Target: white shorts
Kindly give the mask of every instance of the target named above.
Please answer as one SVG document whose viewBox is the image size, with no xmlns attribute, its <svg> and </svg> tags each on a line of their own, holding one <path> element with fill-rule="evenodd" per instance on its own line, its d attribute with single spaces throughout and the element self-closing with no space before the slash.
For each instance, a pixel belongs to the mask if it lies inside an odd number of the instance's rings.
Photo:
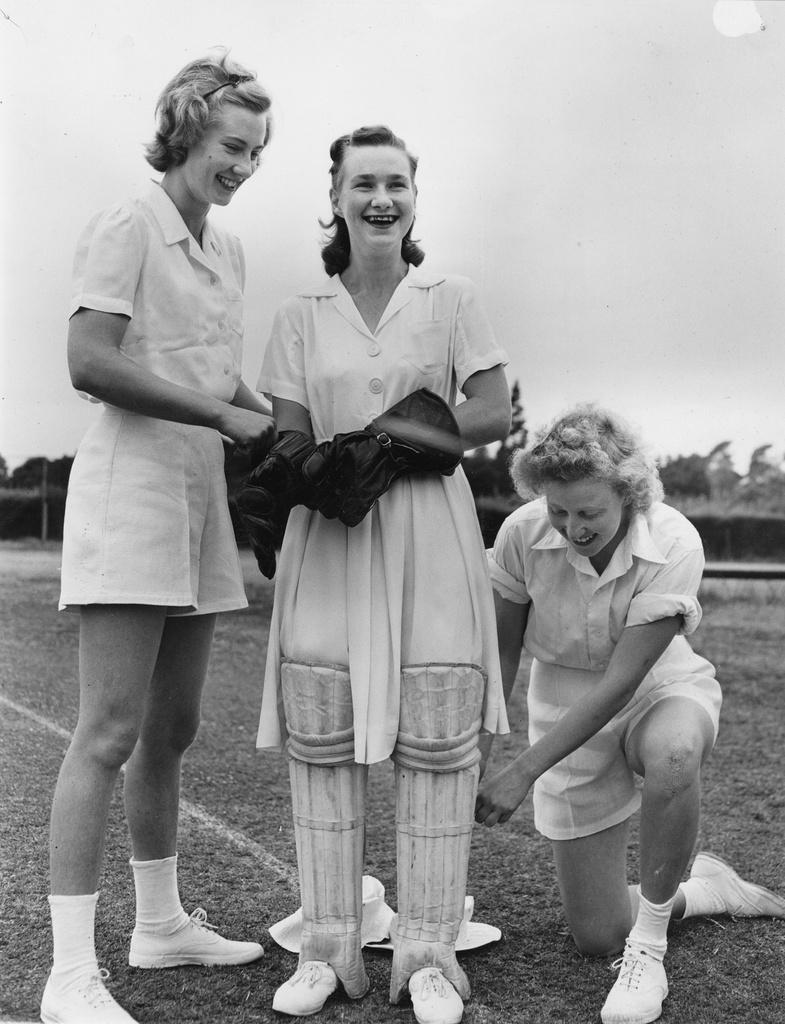
<svg viewBox="0 0 785 1024">
<path fill-rule="evenodd" d="M 684 637 L 676 637 L 674 652 L 682 656 L 658 662 L 642 682 L 632 700 L 605 726 L 577 750 L 560 761 L 536 781 L 533 797 L 535 828 L 551 840 L 567 840 L 594 834 L 626 820 L 640 807 L 642 782 L 627 762 L 626 744 L 633 731 L 653 705 L 666 698 L 681 697 L 693 700 L 706 711 L 712 723 L 716 741 L 722 697 L 712 664 L 693 652 Z M 603 673 L 543 663 L 535 659 L 532 665 L 527 702 L 529 713 L 529 740 L 532 744 L 549 730 L 566 710 L 599 682 Z"/>
<path fill-rule="evenodd" d="M 109 407 L 88 431 L 78 451 L 70 476 L 64 527 L 60 608 L 90 604 L 142 604 L 168 607 L 170 614 L 203 614 L 247 607 L 242 572 L 227 502 L 223 447 L 219 433 L 209 428 L 172 423 Z"/>
</svg>

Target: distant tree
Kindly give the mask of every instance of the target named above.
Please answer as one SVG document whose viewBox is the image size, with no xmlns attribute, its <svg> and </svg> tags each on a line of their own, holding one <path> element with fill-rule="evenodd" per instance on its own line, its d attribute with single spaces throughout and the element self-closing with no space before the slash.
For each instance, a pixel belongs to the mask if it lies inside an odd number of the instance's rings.
<svg viewBox="0 0 785 1024">
<path fill-rule="evenodd" d="M 708 457 L 695 454 L 666 459 L 659 467 L 660 476 L 666 495 L 672 495 L 696 497 L 708 497 L 710 493 L 709 481 L 706 473 Z"/>
<path fill-rule="evenodd" d="M 772 444 L 765 444 L 754 450 L 751 456 L 747 479 L 754 484 L 765 484 L 781 475 L 781 471 L 778 465 L 770 458 L 769 453 L 772 448 Z"/>
<path fill-rule="evenodd" d="M 474 450 L 464 457 L 462 464 L 474 497 L 496 495 L 497 491 L 497 468 L 495 460 L 489 455 L 486 446 Z"/>
<path fill-rule="evenodd" d="M 729 451 L 730 441 L 724 441 L 717 445 L 705 457 L 696 454 L 668 459 L 661 464 L 659 469 L 666 495 L 678 497 L 701 497 L 708 498 L 726 511 L 743 507 L 759 512 L 781 514 L 785 513 L 785 461 L 774 457 L 771 444 L 761 445 L 752 452 L 747 474 L 743 477 L 736 471 Z"/>
<path fill-rule="evenodd" d="M 709 483 L 711 500 L 726 502 L 732 497 L 741 477 L 734 469 L 732 457 L 728 451 L 731 441 L 723 441 L 714 447 L 707 457 L 706 475 Z"/>
<path fill-rule="evenodd" d="M 34 489 L 40 485 L 42 474 L 43 457 L 34 457 L 28 459 L 12 471 L 10 479 L 10 487 L 17 489 Z"/>
<path fill-rule="evenodd" d="M 10 477 L 9 486 L 15 489 L 35 489 L 41 486 L 43 474 L 43 462 L 47 463 L 47 487 L 66 489 L 73 460 L 73 456 L 63 456 L 55 460 L 48 460 L 41 456 L 28 459 L 13 471 Z"/>
<path fill-rule="evenodd" d="M 4 457 L 0 454 L 0 487 L 3 487 L 7 486 L 8 480 L 8 468 L 7 463 Z"/>
<path fill-rule="evenodd" d="M 64 455 L 57 459 L 49 461 L 49 482 L 50 486 L 67 489 L 70 474 L 74 459 L 73 455 Z"/>
<path fill-rule="evenodd" d="M 511 390 L 511 402 L 512 412 L 510 433 L 502 445 L 509 450 L 525 447 L 527 440 L 528 433 L 525 423 L 525 418 L 521 400 L 521 394 L 518 380 L 514 380 Z"/>
<path fill-rule="evenodd" d="M 751 455 L 748 473 L 738 484 L 737 495 L 740 501 L 753 505 L 762 511 L 775 512 L 785 512 L 785 470 L 781 462 L 771 455 L 772 444 L 766 444 L 755 449 Z"/>
</svg>

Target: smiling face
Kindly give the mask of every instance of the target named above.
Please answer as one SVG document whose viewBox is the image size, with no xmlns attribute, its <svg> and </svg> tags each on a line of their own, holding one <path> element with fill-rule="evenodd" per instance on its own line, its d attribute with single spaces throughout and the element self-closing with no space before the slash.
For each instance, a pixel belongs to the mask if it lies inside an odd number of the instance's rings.
<svg viewBox="0 0 785 1024">
<path fill-rule="evenodd" d="M 165 177 L 166 189 L 184 216 L 192 210 L 202 209 L 206 212 L 211 204 L 227 205 L 243 182 L 257 170 L 268 133 L 267 114 L 259 113 L 231 104 L 225 104 L 215 120 L 207 129 L 201 140 L 190 148 L 184 163 L 167 171 Z"/>
<path fill-rule="evenodd" d="M 570 482 L 548 482 L 543 486 L 550 523 L 568 542 L 575 551 L 591 559 L 599 557 L 606 564 L 627 531 L 630 517 L 628 509 L 617 492 L 606 482 L 592 477 Z"/>
<path fill-rule="evenodd" d="M 383 252 L 388 249 L 400 254 L 402 240 L 410 229 L 414 219 L 416 191 L 412 177 L 409 158 L 404 151 L 393 146 L 354 146 L 346 149 L 336 188 L 331 189 L 331 199 L 334 213 L 343 218 L 346 222 L 353 254 Z"/>
</svg>

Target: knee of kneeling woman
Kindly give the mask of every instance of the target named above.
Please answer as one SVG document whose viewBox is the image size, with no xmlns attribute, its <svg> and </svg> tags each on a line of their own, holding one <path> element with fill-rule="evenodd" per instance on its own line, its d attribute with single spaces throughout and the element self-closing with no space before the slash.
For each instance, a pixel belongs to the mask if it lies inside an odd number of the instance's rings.
<svg viewBox="0 0 785 1024">
<path fill-rule="evenodd" d="M 693 786 L 700 776 L 703 753 L 701 745 L 689 737 L 674 736 L 658 750 L 656 758 L 646 766 L 644 786 L 662 797 L 670 799 L 677 797 Z"/>
<path fill-rule="evenodd" d="M 573 939 L 580 954 L 587 957 L 600 957 L 614 955 L 623 950 L 630 926 L 630 922 L 626 920 L 618 922 L 586 922 L 579 927 L 572 927 L 571 932 Z"/>
</svg>

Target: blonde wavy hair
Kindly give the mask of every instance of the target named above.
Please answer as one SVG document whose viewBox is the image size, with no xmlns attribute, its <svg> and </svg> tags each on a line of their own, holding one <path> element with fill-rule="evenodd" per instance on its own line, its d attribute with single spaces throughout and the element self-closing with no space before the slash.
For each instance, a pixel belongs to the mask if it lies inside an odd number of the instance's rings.
<svg viewBox="0 0 785 1024">
<path fill-rule="evenodd" d="M 633 512 L 646 512 L 653 503 L 662 499 L 663 489 L 655 461 L 637 433 L 624 419 L 610 410 L 599 408 L 593 404 L 582 404 L 565 413 L 540 432 L 529 446 L 516 452 L 511 463 L 510 473 L 517 492 L 525 499 L 541 494 L 549 482 L 571 482 L 588 478 L 597 479 L 610 485 Z"/>
<path fill-rule="evenodd" d="M 257 80 L 255 73 L 233 60 L 225 48 L 216 48 L 211 55 L 191 62 L 183 67 L 162 90 L 156 106 L 157 129 L 154 139 L 145 148 L 145 157 L 155 170 L 164 172 L 185 162 L 189 149 L 202 139 L 208 127 L 216 120 L 225 105 L 241 106 L 256 113 L 267 113 L 271 107 L 270 96 Z M 273 121 L 268 117 L 265 145 L 270 141 Z"/>
</svg>

